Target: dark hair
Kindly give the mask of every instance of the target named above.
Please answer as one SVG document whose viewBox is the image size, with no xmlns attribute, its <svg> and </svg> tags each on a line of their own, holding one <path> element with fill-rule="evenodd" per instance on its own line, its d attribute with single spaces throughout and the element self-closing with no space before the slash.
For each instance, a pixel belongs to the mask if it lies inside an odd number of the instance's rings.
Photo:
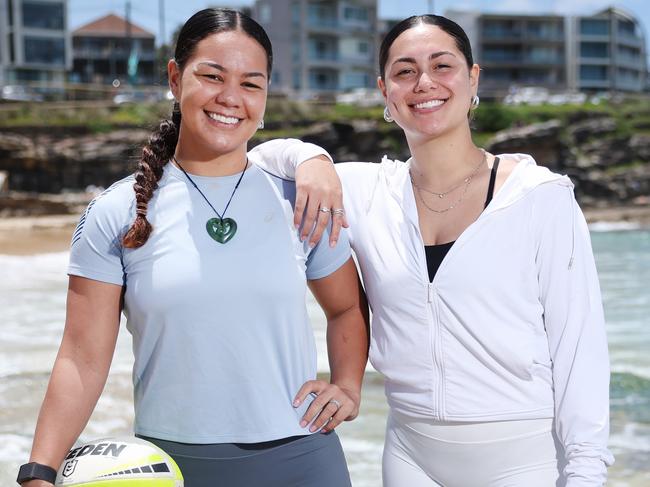
<svg viewBox="0 0 650 487">
<path fill-rule="evenodd" d="M 181 121 L 180 105 L 175 101 L 173 108 L 171 120 L 162 120 L 143 148 L 135 178 L 134 188 L 136 200 L 136 218 L 122 240 L 123 245 L 128 248 L 138 248 L 145 244 L 153 228 L 146 218 L 148 203 L 157 187 L 165 165 L 173 155 L 176 148 Z M 222 32 L 240 30 L 258 42 L 267 54 L 267 75 L 270 80 L 273 58 L 271 42 L 263 28 L 251 18 L 238 11 L 229 9 L 209 8 L 198 12 L 188 19 L 180 30 L 176 44 L 174 58 L 181 72 L 193 54 L 197 44 L 210 35 Z"/>
<path fill-rule="evenodd" d="M 379 70 L 381 78 L 384 79 L 385 72 L 385 68 L 388 58 L 390 48 L 398 36 L 407 30 L 422 24 L 427 24 L 437 26 L 449 35 L 454 38 L 456 45 L 465 58 L 467 64 L 470 69 L 474 64 L 470 42 L 464 30 L 455 22 L 445 17 L 431 14 L 425 15 L 417 15 L 409 17 L 401 21 L 392 28 L 386 35 L 382 41 L 379 54 Z"/>
</svg>

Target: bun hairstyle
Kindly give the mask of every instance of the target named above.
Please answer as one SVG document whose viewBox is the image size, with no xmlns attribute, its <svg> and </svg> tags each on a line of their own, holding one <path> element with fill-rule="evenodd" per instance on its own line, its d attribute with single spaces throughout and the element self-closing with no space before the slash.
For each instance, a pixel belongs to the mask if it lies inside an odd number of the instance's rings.
<svg viewBox="0 0 650 487">
<path fill-rule="evenodd" d="M 379 53 L 379 70 L 382 81 L 385 76 L 385 69 L 390 49 L 397 37 L 407 30 L 422 24 L 435 25 L 452 37 L 455 41 L 458 48 L 465 58 L 468 68 L 471 69 L 474 64 L 471 45 L 466 33 L 457 23 L 445 17 L 431 14 L 419 15 L 412 16 L 403 20 L 394 26 L 386 35 L 382 41 Z"/>
<path fill-rule="evenodd" d="M 175 101 L 170 120 L 162 120 L 143 148 L 136 172 L 134 187 L 136 203 L 136 218 L 122 240 L 123 247 L 138 248 L 146 243 L 153 229 L 147 218 L 148 203 L 156 190 L 165 165 L 175 153 L 181 122 L 180 104 Z M 209 8 L 198 12 L 188 19 L 181 29 L 176 44 L 174 58 L 181 72 L 193 54 L 198 43 L 212 34 L 230 31 L 240 30 L 258 42 L 266 52 L 268 80 L 271 74 L 273 57 L 271 43 L 264 29 L 252 19 L 239 11 L 229 9 Z"/>
</svg>

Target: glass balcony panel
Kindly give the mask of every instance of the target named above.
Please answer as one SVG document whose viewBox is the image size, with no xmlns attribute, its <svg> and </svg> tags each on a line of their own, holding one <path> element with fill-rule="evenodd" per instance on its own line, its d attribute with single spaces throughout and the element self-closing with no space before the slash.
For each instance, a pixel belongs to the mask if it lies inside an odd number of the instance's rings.
<svg viewBox="0 0 650 487">
<path fill-rule="evenodd" d="M 25 61 L 28 63 L 40 64 L 57 65 L 63 66 L 65 63 L 65 42 L 63 38 L 52 38 L 24 37 L 24 44 Z"/>
<path fill-rule="evenodd" d="M 57 30 L 64 30 L 64 7 L 63 2 L 58 3 L 31 1 L 22 2 L 22 15 L 24 27 L 33 28 Z"/>
</svg>

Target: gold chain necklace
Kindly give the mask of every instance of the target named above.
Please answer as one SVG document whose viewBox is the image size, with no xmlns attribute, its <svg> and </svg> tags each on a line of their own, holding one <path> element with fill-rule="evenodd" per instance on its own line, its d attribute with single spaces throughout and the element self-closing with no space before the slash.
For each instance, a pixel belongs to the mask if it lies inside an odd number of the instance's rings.
<svg viewBox="0 0 650 487">
<path fill-rule="evenodd" d="M 458 206 L 462 202 L 472 180 L 476 175 L 487 159 L 487 152 L 481 148 L 483 154 L 481 159 L 473 172 L 460 183 L 449 190 L 442 193 L 440 193 L 425 189 L 416 184 L 409 169 L 409 174 L 412 184 L 416 189 L 419 197 L 424 206 L 430 211 L 440 214 L 445 213 Z M 463 186 L 464 185 L 463 191 L 457 200 L 456 200 L 448 207 L 441 210 L 430 207 L 425 200 L 422 194 L 424 192 L 435 195 L 442 199 L 446 195 Z"/>
</svg>

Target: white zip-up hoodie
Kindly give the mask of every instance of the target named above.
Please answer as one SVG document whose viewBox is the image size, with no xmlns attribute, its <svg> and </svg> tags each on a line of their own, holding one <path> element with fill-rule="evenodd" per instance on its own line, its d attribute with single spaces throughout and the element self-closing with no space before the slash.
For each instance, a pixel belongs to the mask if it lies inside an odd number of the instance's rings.
<svg viewBox="0 0 650 487">
<path fill-rule="evenodd" d="M 586 222 L 574 198 L 571 180 L 537 165 L 528 154 L 504 154 L 499 157 L 520 161 L 480 217 L 462 233 L 440 265 L 433 282 L 429 283 L 425 255 L 407 163 L 385 159 L 380 164 L 348 163 L 335 165 L 343 183 L 345 206 L 350 227 L 348 232 L 359 266 L 373 315 L 370 354 L 372 365 L 384 375 L 386 395 L 391 408 L 410 416 L 450 422 L 555 418 L 555 430 L 565 451 L 567 486 L 601 486 L 606 481 L 606 466 L 614 462 L 607 446 L 609 427 L 609 363 L 600 291 Z M 266 169 L 291 178 L 294 168 L 275 166 Z"/>
</svg>

